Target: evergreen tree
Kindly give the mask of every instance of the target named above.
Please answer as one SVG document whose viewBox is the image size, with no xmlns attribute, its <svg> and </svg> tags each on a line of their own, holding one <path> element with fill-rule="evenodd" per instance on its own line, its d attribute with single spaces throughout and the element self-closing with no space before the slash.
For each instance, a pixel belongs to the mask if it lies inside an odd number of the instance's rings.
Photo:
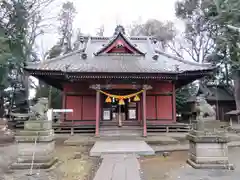
<svg viewBox="0 0 240 180">
<path fill-rule="evenodd" d="M 6 100 L 9 105 L 10 111 L 15 111 L 23 113 L 27 112 L 29 108 L 28 103 L 28 91 L 29 87 L 28 78 L 24 72 L 23 67 L 30 61 L 37 61 L 38 59 L 36 53 L 33 49 L 35 42 L 37 36 L 43 32 L 39 27 L 41 20 L 41 10 L 52 2 L 52 0 L 41 0 L 37 1 L 25 0 L 18 1 L 14 0 L 4 0 L 0 2 L 0 41 L 4 41 L 4 43 L 0 45 L 0 51 L 6 52 L 1 54 L 0 59 L 2 69 L 1 74 L 4 78 L 3 83 L 5 87 L 0 90 L 6 93 Z M 7 91 L 3 91 L 7 88 L 10 89 Z"/>
</svg>

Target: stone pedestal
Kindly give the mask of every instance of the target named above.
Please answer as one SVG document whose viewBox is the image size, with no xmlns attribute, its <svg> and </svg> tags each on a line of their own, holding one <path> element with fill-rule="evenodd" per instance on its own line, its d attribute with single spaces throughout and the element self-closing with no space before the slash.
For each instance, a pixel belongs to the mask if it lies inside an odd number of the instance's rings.
<svg viewBox="0 0 240 180">
<path fill-rule="evenodd" d="M 0 144 L 3 144 L 10 143 L 14 142 L 14 136 L 13 132 L 9 129 L 8 130 L 7 120 L 3 118 L 4 119 L 0 119 Z"/>
<path fill-rule="evenodd" d="M 54 136 L 54 131 L 52 128 L 52 122 L 50 121 L 39 121 L 35 120 L 37 121 L 26 121 L 24 125 L 24 130 L 19 132 L 16 136 L 15 138 L 17 142 L 18 149 L 17 150 L 18 154 L 17 155 L 17 160 L 18 161 L 13 164 L 12 164 L 11 168 L 16 169 L 30 169 L 33 161 L 33 166 L 34 169 L 45 169 L 49 168 L 56 162 L 56 158 L 54 158 L 55 143 Z M 34 160 L 33 160 L 33 156 L 34 156 Z M 36 140 L 36 145 L 35 143 Z"/>
<path fill-rule="evenodd" d="M 195 127 L 191 130 L 187 136 L 187 138 L 189 141 L 190 148 L 189 149 L 189 157 L 187 161 L 191 166 L 197 169 L 203 169 L 207 168 L 212 169 L 233 169 L 233 165 L 229 164 L 228 155 L 228 147 L 227 143 L 229 142 L 229 139 L 224 131 L 219 129 L 211 128 L 211 125 L 207 122 L 202 123 L 204 124 L 194 123 Z M 216 121 L 215 123 L 213 122 L 214 125 L 216 125 Z"/>
</svg>

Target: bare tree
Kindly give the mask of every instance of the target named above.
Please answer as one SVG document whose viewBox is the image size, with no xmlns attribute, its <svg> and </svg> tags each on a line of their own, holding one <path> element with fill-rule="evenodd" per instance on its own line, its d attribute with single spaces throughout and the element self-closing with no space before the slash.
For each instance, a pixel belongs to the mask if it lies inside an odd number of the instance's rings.
<svg viewBox="0 0 240 180">
<path fill-rule="evenodd" d="M 205 19 L 204 12 L 204 8 L 202 8 L 207 6 L 206 2 L 203 2 L 199 0 L 183 0 L 185 1 L 180 1 L 176 3 L 176 15 L 185 22 L 185 29 L 184 33 L 180 35 L 180 39 L 176 39 L 174 43 L 169 43 L 168 48 L 172 50 L 175 54 L 179 56 L 186 55 L 190 57 L 194 61 L 201 63 L 205 61 L 208 55 L 212 54 L 216 46 L 213 38 L 217 31 L 217 27 L 213 25 L 210 21 Z"/>
<path fill-rule="evenodd" d="M 59 18 L 60 24 L 59 31 L 61 36 L 60 45 L 63 46 L 66 42 L 67 44 L 67 48 L 68 50 L 72 50 L 72 41 L 71 41 L 73 33 L 73 22 L 76 12 L 76 10 L 73 3 L 68 1 L 62 5 L 61 13 L 60 11 Z"/>
<path fill-rule="evenodd" d="M 176 34 L 176 30 L 173 23 L 171 22 L 166 22 L 164 23 L 155 19 L 151 19 L 143 23 L 135 23 L 130 26 L 129 34 L 132 36 L 151 36 L 157 40 L 160 44 L 163 49 L 165 48 L 168 43 L 168 42 L 173 40 Z"/>
<path fill-rule="evenodd" d="M 212 54 L 215 49 L 215 43 L 212 38 L 213 37 L 209 36 L 206 32 L 200 30 L 198 33 L 191 32 L 185 32 L 176 37 L 165 46 L 170 50 L 170 51 L 178 56 L 178 57 L 185 58 L 189 57 L 190 59 L 200 63 L 202 63 L 206 60 L 208 56 Z"/>
</svg>

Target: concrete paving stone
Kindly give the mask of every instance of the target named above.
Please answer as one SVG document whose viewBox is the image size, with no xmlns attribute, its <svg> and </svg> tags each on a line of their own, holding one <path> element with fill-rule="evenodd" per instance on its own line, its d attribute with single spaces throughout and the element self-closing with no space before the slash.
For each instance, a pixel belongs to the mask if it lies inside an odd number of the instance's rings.
<svg viewBox="0 0 240 180">
<path fill-rule="evenodd" d="M 140 180 L 140 166 L 136 156 L 132 154 L 115 154 L 117 155 L 110 154 L 106 154 L 101 157 L 103 157 L 103 161 L 94 178 L 94 180 Z"/>
<path fill-rule="evenodd" d="M 96 173 L 95 178 L 94 176 L 94 180 L 102 180 L 104 176 L 104 180 L 111 180 L 113 169 L 114 163 L 111 163 L 111 161 L 108 161 L 103 159 L 103 160 L 99 168 Z"/>
<path fill-rule="evenodd" d="M 140 172 L 140 165 L 137 159 L 138 158 L 131 158 L 130 160 L 130 158 L 126 160 L 127 164 L 126 162 L 127 165 L 126 170 L 127 168 L 126 176 L 126 180 L 132 180 L 134 176 L 137 179 L 141 179 Z"/>
<path fill-rule="evenodd" d="M 103 154 L 108 154 L 135 153 L 139 155 L 154 155 L 155 153 L 154 151 L 146 142 L 142 141 L 124 141 L 118 140 L 120 141 L 97 141 L 94 145 L 90 151 L 90 156 L 100 156 Z"/>
</svg>

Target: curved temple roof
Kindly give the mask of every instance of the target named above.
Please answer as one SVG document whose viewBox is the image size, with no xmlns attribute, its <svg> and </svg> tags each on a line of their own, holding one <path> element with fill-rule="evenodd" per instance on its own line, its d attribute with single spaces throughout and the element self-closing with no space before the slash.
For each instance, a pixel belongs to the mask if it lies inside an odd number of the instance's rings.
<svg viewBox="0 0 240 180">
<path fill-rule="evenodd" d="M 37 64 L 28 65 L 25 69 L 27 70 L 50 71 L 59 71 L 70 72 L 89 73 L 93 72 L 106 73 L 164 73 L 178 73 L 176 74 L 187 72 L 206 71 L 210 71 L 216 68 L 208 64 L 199 64 L 195 62 L 187 61 L 170 55 L 155 49 L 155 44 L 151 37 L 131 37 L 127 38 L 121 30 L 116 35 L 111 38 L 101 37 L 85 37 L 87 40 L 86 45 L 82 44 L 83 49 L 80 49 L 70 53 L 58 57 L 53 59 L 47 60 Z M 127 44 L 127 48 L 131 48 L 135 53 L 105 53 L 106 49 L 112 45 L 118 38 L 122 38 Z"/>
</svg>

